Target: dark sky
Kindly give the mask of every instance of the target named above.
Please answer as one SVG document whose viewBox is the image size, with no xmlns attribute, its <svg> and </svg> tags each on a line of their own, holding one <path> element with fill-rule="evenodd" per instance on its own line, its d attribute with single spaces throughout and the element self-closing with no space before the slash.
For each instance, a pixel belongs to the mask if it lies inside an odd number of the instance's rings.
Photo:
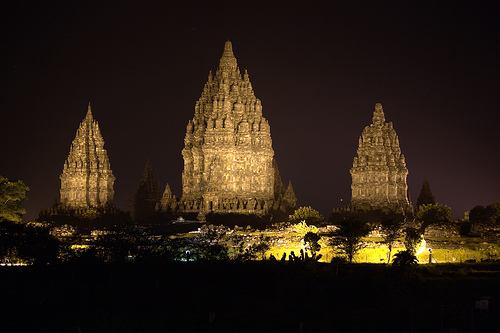
<svg viewBox="0 0 500 333">
<path fill-rule="evenodd" d="M 31 220 L 59 197 L 59 176 L 79 124 L 84 117 L 90 100 L 94 117 L 98 120 L 115 177 L 115 204 L 124 210 L 137 187 L 146 162 L 149 158 L 162 191 L 168 181 L 177 197 L 181 195 L 182 151 L 185 131 L 210 70 L 216 70 L 226 40 L 231 40 L 240 69 L 247 69 L 256 95 L 262 102 L 264 115 L 270 122 L 274 149 L 285 185 L 291 179 L 300 206 L 311 205 L 327 217 L 332 209 L 350 201 L 350 171 L 361 131 L 370 123 L 375 103 L 382 103 L 387 121 L 393 122 L 409 169 L 408 181 L 412 200 L 415 204 L 424 179 L 428 178 L 437 201 L 450 206 L 455 217 L 476 206 L 500 201 L 499 142 L 500 111 L 500 11 L 493 1 L 397 1 L 268 2 L 240 1 L 222 2 L 166 1 L 143 4 L 138 2 L 68 1 L 3 1 L 0 7 L 0 67 L 1 153 L 0 174 L 11 179 L 22 179 L 29 187 L 26 219 Z"/>
</svg>

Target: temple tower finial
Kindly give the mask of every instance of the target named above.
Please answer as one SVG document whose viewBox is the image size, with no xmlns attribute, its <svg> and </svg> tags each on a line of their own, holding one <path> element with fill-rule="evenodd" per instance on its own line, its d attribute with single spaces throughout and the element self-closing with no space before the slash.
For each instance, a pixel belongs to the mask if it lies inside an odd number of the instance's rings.
<svg viewBox="0 0 500 333">
<path fill-rule="evenodd" d="M 227 71 L 231 72 L 237 70 L 237 61 L 234 55 L 232 47 L 232 43 L 228 40 L 225 44 L 223 53 L 219 63 L 219 70 L 222 71 Z"/>
<path fill-rule="evenodd" d="M 86 118 L 93 118 L 91 110 L 91 104 L 89 100 L 87 115 L 86 113 Z"/>
<path fill-rule="evenodd" d="M 381 103 L 376 103 L 374 112 L 372 120 L 374 125 L 383 125 L 385 122 L 385 117 L 382 105 Z"/>
<path fill-rule="evenodd" d="M 230 40 L 227 40 L 225 43 L 225 45 L 223 53 L 223 57 L 234 57 L 233 51 L 232 48 L 232 44 Z"/>
</svg>

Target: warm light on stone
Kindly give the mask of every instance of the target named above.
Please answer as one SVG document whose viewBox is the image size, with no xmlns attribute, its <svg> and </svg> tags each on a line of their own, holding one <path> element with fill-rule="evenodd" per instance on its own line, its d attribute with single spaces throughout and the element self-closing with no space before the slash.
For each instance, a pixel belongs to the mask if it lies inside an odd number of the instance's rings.
<svg viewBox="0 0 500 333">
<path fill-rule="evenodd" d="M 401 152 L 398 137 L 391 122 L 386 122 L 381 103 L 377 103 L 373 114 L 372 123 L 364 129 L 360 138 L 357 153 L 350 171 L 352 178 L 352 197 L 349 209 L 356 211 L 367 211 L 380 209 L 384 212 L 393 212 L 407 214 L 414 212 L 408 197 L 407 177 L 408 173 L 404 156 Z"/>
<path fill-rule="evenodd" d="M 97 121 L 94 120 L 89 102 L 87 115 L 78 128 L 75 138 L 72 143 L 68 157 L 65 162 L 62 174 L 60 176 L 61 181 L 60 200 L 61 206 L 66 209 L 104 208 L 112 206 L 114 194 L 113 186 L 115 178 L 112 172 L 106 150 L 104 148 L 104 141 L 99 128 Z"/>
<path fill-rule="evenodd" d="M 231 41 L 227 41 L 215 76 L 210 72 L 202 93 L 196 104 L 194 118 L 188 123 L 184 142 L 185 146 L 182 152 L 184 160 L 184 170 L 182 176 L 183 190 L 180 209 L 186 212 L 256 214 L 263 215 L 276 206 L 278 200 L 284 203 L 285 189 L 279 191 L 279 198 L 275 196 L 277 186 L 283 187 L 281 180 L 277 181 L 275 175 L 274 153 L 268 121 L 263 117 L 261 102 L 255 95 L 246 70 L 242 76 L 233 53 Z M 296 199 L 290 184 L 289 187 L 288 200 L 294 207 Z"/>
</svg>

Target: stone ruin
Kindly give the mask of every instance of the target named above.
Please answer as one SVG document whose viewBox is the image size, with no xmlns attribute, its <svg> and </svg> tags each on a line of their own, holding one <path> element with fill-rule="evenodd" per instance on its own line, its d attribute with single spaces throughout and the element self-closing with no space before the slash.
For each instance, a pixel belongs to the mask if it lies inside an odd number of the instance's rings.
<svg viewBox="0 0 500 333">
<path fill-rule="evenodd" d="M 48 221 L 63 220 L 67 217 L 91 220 L 104 214 L 117 214 L 117 210 L 113 203 L 115 178 L 112 171 L 102 135 L 97 121 L 95 121 L 89 103 L 86 116 L 80 124 L 70 148 L 69 154 L 64 164 L 62 173 L 60 177 L 61 182 L 60 195 L 60 200 L 48 209 L 42 210 L 38 219 Z"/>
<path fill-rule="evenodd" d="M 376 103 L 371 125 L 365 127 L 359 139 L 357 154 L 353 161 L 353 165 L 350 171 L 352 179 L 351 189 L 352 193 L 351 201 L 347 206 L 340 209 L 334 209 L 333 214 L 352 216 L 369 216 L 376 219 L 399 216 L 413 218 L 413 208 L 409 198 L 407 180 L 408 170 L 406 166 L 405 158 L 401 151 L 398 137 L 391 122 L 385 122 L 385 116 L 381 103 Z"/>
<path fill-rule="evenodd" d="M 104 141 L 97 122 L 93 118 L 90 103 L 88 109 L 85 119 L 81 122 L 71 146 L 69 154 L 64 164 L 63 171 L 60 177 L 61 181 L 60 200 L 61 206 L 71 209 L 102 208 L 113 205 L 114 190 L 113 189 L 115 178 L 111 169 L 109 160 L 106 149 L 104 149 Z"/>
<path fill-rule="evenodd" d="M 263 115 L 261 102 L 255 95 L 246 69 L 242 77 L 233 53 L 231 41 L 227 41 L 215 75 L 210 72 L 200 98 L 196 103 L 194 118 L 188 122 L 182 154 L 184 161 L 184 170 L 182 174 L 182 197 L 180 201 L 180 210 L 185 213 L 255 215 L 261 217 L 275 210 L 288 211 L 295 209 L 296 200 L 291 183 L 286 190 L 281 182 L 274 156 L 269 123 Z"/>
<path fill-rule="evenodd" d="M 169 184 L 167 183 L 163 194 L 160 193 L 158 184 L 154 175 L 150 160 L 146 164 L 144 171 L 137 190 L 133 198 L 132 204 L 130 208 L 131 217 L 135 222 L 142 223 L 154 223 L 160 221 L 162 216 L 167 219 L 172 218 L 177 211 L 178 200 L 175 195 L 172 194 Z"/>
<path fill-rule="evenodd" d="M 260 217 L 280 213 L 284 219 L 295 210 L 297 200 L 290 182 L 287 188 L 283 185 L 273 150 L 269 123 L 263 115 L 261 101 L 256 97 L 247 71 L 242 75 L 233 52 L 231 42 L 227 41 L 215 75 L 210 72 L 200 97 L 195 106 L 194 116 L 188 123 L 182 153 L 184 165 L 182 176 L 182 197 L 179 201 L 172 193 L 168 183 L 161 197 L 148 162 L 131 210 L 132 216 L 137 220 L 144 216 L 160 212 L 187 214 L 202 216 L 209 214 L 230 214 L 253 215 Z M 363 130 L 350 173 L 352 178 L 352 198 L 348 206 L 334 210 L 332 214 L 356 216 L 376 212 L 392 216 L 413 217 L 413 208 L 409 198 L 407 180 L 408 170 L 392 123 L 386 122 L 382 105 L 377 103 L 373 114 L 372 123 Z M 80 125 L 72 144 L 61 175 L 60 202 L 44 212 L 44 216 L 62 214 L 84 215 L 98 211 L 113 211 L 114 178 L 98 123 L 94 120 L 89 103 L 87 115 Z"/>
</svg>

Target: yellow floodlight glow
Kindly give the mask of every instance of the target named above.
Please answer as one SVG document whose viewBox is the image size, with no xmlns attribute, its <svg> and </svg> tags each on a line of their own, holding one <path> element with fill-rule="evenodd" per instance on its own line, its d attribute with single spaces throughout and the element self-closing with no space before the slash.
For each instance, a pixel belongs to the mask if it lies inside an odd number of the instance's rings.
<svg viewBox="0 0 500 333">
<path fill-rule="evenodd" d="M 89 245 L 81 244 L 73 244 L 72 246 L 71 244 L 71 249 L 75 250 L 76 249 L 85 249 L 90 247 Z"/>
<path fill-rule="evenodd" d="M 426 243 L 425 239 L 422 239 L 422 243 L 421 241 L 419 248 L 417 249 L 416 256 L 417 256 L 424 252 L 426 248 Z"/>
</svg>

